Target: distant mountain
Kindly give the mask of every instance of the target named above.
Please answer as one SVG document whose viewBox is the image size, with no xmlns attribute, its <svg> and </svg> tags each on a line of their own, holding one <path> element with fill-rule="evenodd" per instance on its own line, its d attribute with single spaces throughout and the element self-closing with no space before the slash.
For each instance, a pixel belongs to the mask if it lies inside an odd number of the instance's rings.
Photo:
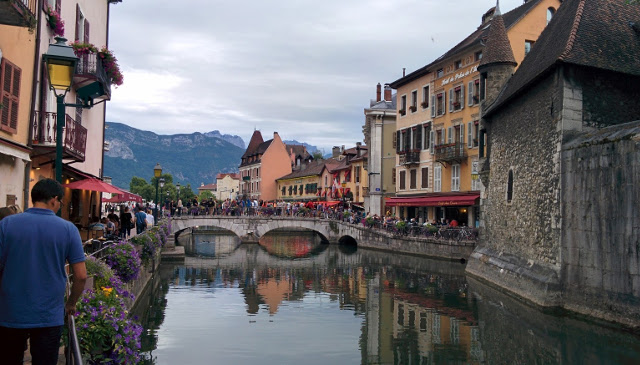
<svg viewBox="0 0 640 365">
<path fill-rule="evenodd" d="M 221 135 L 219 131 L 215 131 L 204 134 L 200 133 L 168 135 L 161 135 L 148 131 L 142 131 L 120 123 L 106 122 L 105 141 L 109 143 L 109 151 L 105 152 L 104 163 L 104 175 L 112 177 L 112 183 L 120 188 L 129 189 L 129 184 L 133 176 L 138 176 L 149 181 L 153 174 L 153 169 L 157 162 L 162 166 L 163 172 L 170 173 L 174 178 L 174 183 L 179 182 L 183 187 L 190 183 L 195 194 L 201 183 L 214 183 L 217 174 L 223 172 L 237 172 L 241 157 L 245 150 L 243 141 L 239 136 Z"/>
<path fill-rule="evenodd" d="M 296 145 L 301 145 L 305 146 L 310 155 L 314 153 L 314 152 L 318 151 L 318 148 L 315 146 L 313 146 L 303 142 L 299 142 L 295 140 L 287 140 L 283 141 L 285 144 Z"/>
<path fill-rule="evenodd" d="M 222 139 L 243 149 L 246 149 L 244 140 L 240 137 L 236 135 L 232 135 L 226 134 L 222 135 L 218 130 L 215 130 L 210 132 L 204 133 L 205 136 L 209 137 Z"/>
</svg>

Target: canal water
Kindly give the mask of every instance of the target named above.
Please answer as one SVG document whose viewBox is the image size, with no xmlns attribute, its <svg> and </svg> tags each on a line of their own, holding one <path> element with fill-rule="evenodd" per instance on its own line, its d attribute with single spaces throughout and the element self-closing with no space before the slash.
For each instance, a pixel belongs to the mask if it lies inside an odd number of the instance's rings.
<svg viewBox="0 0 640 365">
<path fill-rule="evenodd" d="M 328 244 L 312 232 L 275 232 L 264 236 L 258 244 L 241 244 L 235 236 L 207 230 L 178 238 L 189 256 L 182 265 L 161 265 L 152 286 L 133 311 L 144 325 L 143 348 L 147 364 L 262 364 L 629 364 L 640 364 L 640 339 L 637 335 L 563 316 L 542 313 L 465 276 L 463 264 Z"/>
</svg>

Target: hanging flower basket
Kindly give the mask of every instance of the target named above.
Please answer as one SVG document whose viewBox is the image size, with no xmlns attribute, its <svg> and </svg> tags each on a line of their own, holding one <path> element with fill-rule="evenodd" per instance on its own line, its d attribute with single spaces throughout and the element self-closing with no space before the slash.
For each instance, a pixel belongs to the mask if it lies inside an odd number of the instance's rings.
<svg viewBox="0 0 640 365">
<path fill-rule="evenodd" d="M 104 70 L 111 84 L 116 86 L 121 86 L 123 83 L 123 76 L 118 65 L 117 60 L 112 51 L 111 51 L 105 47 L 98 49 L 94 44 L 77 41 L 71 43 L 75 53 L 79 57 L 91 54 L 96 54 L 101 59 Z"/>
<path fill-rule="evenodd" d="M 61 18 L 59 14 L 55 10 L 48 6 L 46 7 L 45 13 L 48 17 L 47 21 L 49 26 L 52 30 L 55 35 L 60 36 L 64 36 L 64 22 Z"/>
</svg>

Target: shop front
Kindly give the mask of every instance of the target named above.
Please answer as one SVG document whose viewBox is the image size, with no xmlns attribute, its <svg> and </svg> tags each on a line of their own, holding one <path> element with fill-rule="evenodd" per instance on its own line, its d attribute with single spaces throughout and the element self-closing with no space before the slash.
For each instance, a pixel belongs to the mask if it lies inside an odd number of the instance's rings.
<svg viewBox="0 0 640 365">
<path fill-rule="evenodd" d="M 477 227 L 479 202 L 479 193 L 449 193 L 445 194 L 428 194 L 419 196 L 403 197 L 393 197 L 385 199 L 385 206 L 395 210 L 395 215 L 404 219 L 409 219 L 413 218 L 422 223 L 435 221 L 444 223 L 455 219 L 461 225 Z"/>
</svg>

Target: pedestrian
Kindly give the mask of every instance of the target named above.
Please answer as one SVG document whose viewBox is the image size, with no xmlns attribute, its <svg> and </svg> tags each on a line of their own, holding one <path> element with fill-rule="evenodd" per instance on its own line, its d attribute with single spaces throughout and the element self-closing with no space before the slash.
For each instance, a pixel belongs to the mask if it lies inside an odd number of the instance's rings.
<svg viewBox="0 0 640 365">
<path fill-rule="evenodd" d="M 144 231 L 145 231 L 147 224 L 146 217 L 146 213 L 139 206 L 137 207 L 136 208 L 135 216 L 136 224 L 136 234 L 140 234 Z"/>
<path fill-rule="evenodd" d="M 54 215 L 62 208 L 63 188 L 56 180 L 44 179 L 37 182 L 31 190 L 32 207 L 22 213 L 6 217 L 0 223 L 0 355 L 4 364 L 22 364 L 25 346 L 29 338 L 32 364 L 57 364 L 62 331 L 65 315 L 76 313 L 76 304 L 82 292 L 87 276 L 82 242 L 77 228 L 72 223 Z M 64 265 L 68 262 L 73 272 L 71 293 L 64 303 L 65 290 L 67 279 Z"/>
<path fill-rule="evenodd" d="M 125 239 L 129 237 L 130 235 L 130 229 L 132 228 L 133 224 L 133 218 L 131 214 L 128 206 L 124 206 L 124 213 L 121 213 L 120 220 L 120 233 L 121 237 Z"/>
</svg>

